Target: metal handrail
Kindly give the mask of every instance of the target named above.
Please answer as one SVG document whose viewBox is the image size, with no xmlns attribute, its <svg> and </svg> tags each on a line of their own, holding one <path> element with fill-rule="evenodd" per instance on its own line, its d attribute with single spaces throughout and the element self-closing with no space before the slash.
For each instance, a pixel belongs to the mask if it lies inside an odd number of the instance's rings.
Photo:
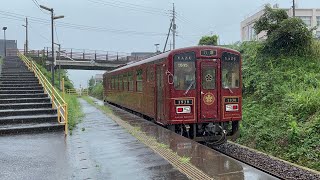
<svg viewBox="0 0 320 180">
<path fill-rule="evenodd" d="M 68 108 L 67 104 L 64 99 L 64 98 L 62 98 L 58 92 L 50 82 L 43 74 L 37 66 L 35 62 L 31 60 L 28 59 L 25 55 L 18 51 L 18 55 L 31 71 L 35 74 L 38 79 L 40 84 L 44 87 L 45 91 L 51 99 L 52 103 L 52 109 L 57 109 L 58 117 L 58 123 L 61 124 L 65 124 L 65 134 L 67 134 L 68 130 Z M 63 96 L 64 97 L 64 79 L 62 82 Z"/>
</svg>

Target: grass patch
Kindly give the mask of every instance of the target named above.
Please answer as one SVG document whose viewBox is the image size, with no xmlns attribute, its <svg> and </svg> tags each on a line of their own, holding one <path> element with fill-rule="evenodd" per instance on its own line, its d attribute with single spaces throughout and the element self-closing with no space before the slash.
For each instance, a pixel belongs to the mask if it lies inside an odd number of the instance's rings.
<svg viewBox="0 0 320 180">
<path fill-rule="evenodd" d="M 77 97 L 78 96 L 71 95 L 67 95 L 66 93 L 65 98 L 66 102 L 68 105 L 68 127 L 71 134 L 71 132 L 82 119 L 84 117 L 84 113 L 82 111 L 81 105 Z"/>
<path fill-rule="evenodd" d="M 181 163 L 189 163 L 191 159 L 190 157 L 182 156 L 184 157 L 180 157 L 179 159 Z"/>
<path fill-rule="evenodd" d="M 168 149 L 170 147 L 168 145 L 161 143 L 159 143 L 158 146 L 165 149 Z"/>
</svg>

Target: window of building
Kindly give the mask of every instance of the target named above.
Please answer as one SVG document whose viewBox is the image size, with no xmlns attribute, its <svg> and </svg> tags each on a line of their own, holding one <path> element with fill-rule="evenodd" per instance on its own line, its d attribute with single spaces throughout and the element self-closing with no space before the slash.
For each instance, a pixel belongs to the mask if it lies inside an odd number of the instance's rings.
<svg viewBox="0 0 320 180">
<path fill-rule="evenodd" d="M 142 92 L 143 86 L 143 80 L 142 75 L 143 71 L 144 70 L 140 69 L 136 71 L 136 84 L 137 90 L 138 92 Z"/>
<path fill-rule="evenodd" d="M 130 72 L 128 74 L 128 85 L 129 87 L 128 86 L 129 91 L 133 91 L 133 74 L 134 73 Z"/>
<path fill-rule="evenodd" d="M 299 16 L 299 17 L 309 28 L 311 25 L 311 16 Z"/>
<path fill-rule="evenodd" d="M 128 90 L 128 85 L 127 74 L 126 72 L 123 76 L 123 90 L 126 91 Z"/>
<path fill-rule="evenodd" d="M 320 31 L 317 31 L 316 34 L 316 36 L 319 40 L 320 38 Z"/>
<path fill-rule="evenodd" d="M 320 27 L 320 16 L 317 16 L 317 26 Z"/>
</svg>

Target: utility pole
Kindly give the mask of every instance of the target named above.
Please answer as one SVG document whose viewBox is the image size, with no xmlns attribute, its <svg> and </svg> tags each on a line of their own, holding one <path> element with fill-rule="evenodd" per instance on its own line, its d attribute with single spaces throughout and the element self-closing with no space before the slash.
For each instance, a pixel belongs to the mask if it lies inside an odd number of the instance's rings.
<svg viewBox="0 0 320 180">
<path fill-rule="evenodd" d="M 173 49 L 175 49 L 175 43 L 176 31 L 175 16 L 176 16 L 175 11 L 174 2 L 173 4 L 173 13 L 172 26 L 173 40 Z"/>
<path fill-rule="evenodd" d="M 168 40 L 170 33 L 170 32 L 172 28 L 172 20 L 171 20 L 169 29 L 166 40 L 164 47 L 163 52 L 165 52 Z M 171 45 L 170 46 L 170 51 L 171 49 Z M 171 40 L 170 43 L 171 44 Z"/>
<path fill-rule="evenodd" d="M 293 11 L 293 17 L 295 17 L 295 0 L 293 0 L 293 7 L 292 5 Z"/>
<path fill-rule="evenodd" d="M 25 53 L 28 54 L 28 19 L 26 16 L 26 24 L 25 25 L 21 25 L 26 28 L 26 35 L 25 48 Z"/>
<path fill-rule="evenodd" d="M 54 42 L 54 20 L 57 19 L 64 18 L 64 16 L 54 16 L 54 12 L 53 8 L 49 8 L 42 5 L 40 5 L 40 8 L 44 9 L 51 12 L 51 28 L 52 44 L 52 62 L 51 66 L 52 78 L 52 86 L 54 86 L 54 74 L 55 59 Z"/>
</svg>

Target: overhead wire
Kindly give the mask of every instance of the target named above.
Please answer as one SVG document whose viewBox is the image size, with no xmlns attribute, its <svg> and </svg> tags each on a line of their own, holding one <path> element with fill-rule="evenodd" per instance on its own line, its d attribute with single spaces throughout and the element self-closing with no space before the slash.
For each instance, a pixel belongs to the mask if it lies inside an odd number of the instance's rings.
<svg viewBox="0 0 320 180">
<path fill-rule="evenodd" d="M 90 31 L 103 32 L 109 32 L 119 34 L 139 35 L 148 36 L 163 36 L 167 35 L 165 33 L 153 32 L 141 32 L 132 30 L 128 30 L 116 29 L 103 27 L 84 25 L 71 23 L 63 22 L 59 22 L 55 24 L 58 27 L 73 29 Z M 3 16 L 10 17 L 14 20 L 22 20 L 24 21 L 25 16 L 20 14 L 3 11 L 0 10 L 0 17 L 1 15 Z M 50 25 L 50 24 L 49 20 L 28 16 L 30 22 L 32 22 L 45 25 Z"/>
<path fill-rule="evenodd" d="M 111 1 L 93 0 L 86 0 L 92 3 L 94 3 L 102 5 L 114 7 L 119 8 L 124 8 L 129 10 L 142 12 L 145 13 L 154 14 L 158 15 L 169 16 L 169 12 L 168 12 L 165 10 L 157 8 L 155 8 L 144 6 L 139 5 L 125 2 L 119 1 Z"/>
</svg>

